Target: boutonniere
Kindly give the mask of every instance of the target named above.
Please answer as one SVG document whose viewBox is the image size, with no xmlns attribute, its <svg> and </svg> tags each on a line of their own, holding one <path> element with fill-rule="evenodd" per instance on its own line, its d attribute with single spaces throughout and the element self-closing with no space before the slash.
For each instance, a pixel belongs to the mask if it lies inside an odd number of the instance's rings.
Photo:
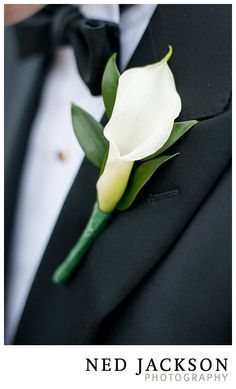
<svg viewBox="0 0 236 389">
<path fill-rule="evenodd" d="M 74 272 L 98 235 L 103 230 L 115 211 L 125 211 L 131 206 L 139 192 L 160 166 L 175 157 L 179 153 L 171 154 L 165 152 L 198 121 L 194 120 L 183 122 L 174 122 L 181 110 L 181 99 L 176 89 L 174 78 L 167 61 L 172 57 L 172 47 L 169 45 L 169 51 L 163 59 L 156 63 L 142 67 L 128 69 L 120 75 L 117 67 L 115 54 L 109 59 L 104 72 L 102 83 L 102 94 L 107 116 L 109 120 L 104 129 L 91 115 L 75 105 L 72 105 L 72 121 L 75 134 L 86 156 L 100 171 L 100 176 L 97 182 L 97 199 L 87 224 L 81 236 L 66 258 L 53 274 L 53 281 L 58 284 L 65 283 Z"/>
</svg>

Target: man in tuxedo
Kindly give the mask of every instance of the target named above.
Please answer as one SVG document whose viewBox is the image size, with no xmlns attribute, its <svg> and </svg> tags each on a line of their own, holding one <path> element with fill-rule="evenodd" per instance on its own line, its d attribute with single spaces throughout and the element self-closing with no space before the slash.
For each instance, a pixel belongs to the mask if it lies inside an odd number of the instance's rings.
<svg viewBox="0 0 236 389">
<path fill-rule="evenodd" d="M 5 296 L 5 344 L 155 344 L 160 345 L 231 344 L 231 109 L 231 7 L 227 5 L 138 5 L 122 7 L 114 5 L 48 6 L 40 10 L 27 7 L 6 9 L 6 22 L 18 24 L 6 28 L 5 39 Z M 150 64 L 162 58 L 170 43 L 175 51 L 170 63 L 182 101 L 182 109 L 178 121 L 196 119 L 200 122 L 173 147 L 173 151 L 180 151 L 180 156 L 158 170 L 129 210 L 116 213 L 105 230 L 97 239 L 73 278 L 66 285 L 55 286 L 51 279 L 54 271 L 77 240 L 85 225 L 96 197 L 96 183 L 99 173 L 85 158 L 73 134 L 70 121 L 70 105 L 72 101 L 90 112 L 96 119 L 101 120 L 104 112 L 100 90 L 99 74 L 93 76 L 97 63 L 93 61 L 92 75 L 88 83 L 82 42 L 68 41 L 49 47 L 48 30 L 41 28 L 53 23 L 53 31 L 78 20 L 76 13 L 91 27 L 91 19 L 102 20 L 111 23 L 115 37 L 119 28 L 119 50 L 120 69 Z M 108 35 L 111 52 L 117 43 L 112 41 Z"/>
</svg>

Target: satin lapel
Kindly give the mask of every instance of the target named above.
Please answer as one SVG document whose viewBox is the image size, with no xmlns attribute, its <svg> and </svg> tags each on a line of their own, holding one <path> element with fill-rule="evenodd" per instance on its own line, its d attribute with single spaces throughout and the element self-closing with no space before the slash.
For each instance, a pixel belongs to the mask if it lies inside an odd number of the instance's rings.
<svg viewBox="0 0 236 389">
<path fill-rule="evenodd" d="M 34 58 L 22 60 L 18 57 L 17 52 L 13 28 L 7 28 L 5 32 L 5 130 L 5 225 L 5 258 L 8 258 L 8 249 L 10 242 L 12 226 L 21 171 L 25 153 L 29 132 L 37 106 L 46 66 L 45 58 L 36 56 Z"/>
<path fill-rule="evenodd" d="M 146 45 L 146 39 L 141 40 L 139 47 L 129 64 L 129 67 L 148 64 L 152 60 L 156 61 L 163 57 L 166 53 L 170 44 L 173 46 L 174 52 L 170 62 L 170 66 L 174 73 L 176 84 L 182 100 L 182 109 L 180 119 L 189 119 L 191 118 L 200 119 L 216 115 L 222 112 L 228 105 L 231 93 L 231 5 L 181 5 L 158 5 L 146 33 L 149 35 L 150 45 Z"/>
<path fill-rule="evenodd" d="M 81 233 L 96 197 L 95 188 L 98 172 L 85 159 L 65 203 L 37 274 L 15 340 L 16 344 L 88 344 L 94 342 L 96 333 L 103 320 L 138 284 L 164 257 L 191 220 L 214 186 L 229 162 L 231 147 L 230 139 L 231 125 L 229 113 L 221 113 L 227 102 L 222 103 L 220 112 L 218 96 L 209 102 L 209 111 L 217 113 L 215 117 L 201 121 L 172 151 L 180 151 L 181 155 L 159 170 L 137 199 L 135 205 L 125 212 L 115 214 L 105 231 L 100 235 L 72 280 L 66 286 L 54 286 L 50 279 L 55 268 L 62 260 Z M 181 96 L 187 107 L 183 112 L 182 117 L 188 119 L 195 118 L 194 113 L 204 114 L 200 101 L 207 89 L 207 80 L 199 76 L 199 87 L 198 96 L 189 94 L 188 90 L 193 91 L 196 80 L 195 76 L 185 81 L 185 75 L 189 66 L 179 52 L 183 54 L 183 45 L 187 51 L 192 44 L 190 38 L 194 24 L 192 20 L 187 24 L 186 31 L 181 35 L 179 30 L 183 28 L 183 20 L 178 19 L 178 6 L 159 6 L 130 64 L 136 66 L 153 62 L 162 51 L 166 52 L 166 40 L 174 44 L 176 55 L 171 66 L 177 76 Z M 206 44 L 202 49 L 203 53 L 191 53 L 194 57 L 190 64 L 194 64 L 194 69 L 198 68 L 207 54 Z M 186 18 L 186 12 L 191 13 L 192 6 L 185 6 L 182 13 L 182 18 Z M 201 15 L 203 23 L 207 7 L 203 7 Z M 226 32 L 222 42 L 229 38 Z M 208 40 L 212 43 L 213 36 L 208 36 Z M 165 196 L 160 197 L 160 193 L 170 193 Z M 159 46 L 154 40 L 160 38 Z M 207 29 L 204 34 L 211 34 Z M 192 111 L 197 100 L 195 111 Z M 223 49 L 222 57 L 226 54 Z M 210 25 L 205 23 L 205 28 Z M 190 117 L 184 116 L 191 113 Z"/>
</svg>

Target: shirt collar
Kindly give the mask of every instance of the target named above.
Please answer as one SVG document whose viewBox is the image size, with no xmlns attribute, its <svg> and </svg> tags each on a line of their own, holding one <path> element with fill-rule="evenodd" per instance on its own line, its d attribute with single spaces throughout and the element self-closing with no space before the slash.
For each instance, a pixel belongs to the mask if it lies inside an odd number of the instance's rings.
<svg viewBox="0 0 236 389">
<path fill-rule="evenodd" d="M 79 6 L 80 10 L 80 11 L 85 17 L 113 22 L 119 24 L 120 20 L 120 14 L 119 5 L 117 4 L 83 4 Z"/>
</svg>

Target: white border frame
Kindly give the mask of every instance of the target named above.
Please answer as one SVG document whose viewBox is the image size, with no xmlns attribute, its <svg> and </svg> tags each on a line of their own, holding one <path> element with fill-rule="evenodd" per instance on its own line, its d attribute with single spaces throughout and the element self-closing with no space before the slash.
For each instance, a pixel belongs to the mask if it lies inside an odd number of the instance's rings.
<svg viewBox="0 0 236 389">
<path fill-rule="evenodd" d="M 235 330 L 233 334 L 233 346 L 4 346 L 3 323 L 3 318 L 0 322 L 1 345 L 0 350 L 0 386 L 5 389 L 31 389 L 54 388 L 58 389 L 86 387 L 88 388 L 99 387 L 107 388 L 134 385 L 137 389 L 156 385 L 167 388 L 171 388 L 176 385 L 180 387 L 188 385 L 188 388 L 212 388 L 219 387 L 236 388 L 236 353 L 234 341 Z M 221 381 L 197 382 L 185 381 L 175 382 L 145 381 L 143 376 L 135 376 L 138 356 L 147 359 L 154 358 L 158 360 L 167 357 L 179 358 L 183 357 L 188 358 L 193 357 L 197 359 L 208 358 L 229 358 L 229 369 L 226 382 Z M 93 358 L 124 358 L 127 362 L 127 369 L 122 372 L 86 372 L 86 357 Z M 1 243 L 0 247 L 2 260 L 0 276 L 1 283 L 0 308 L 3 317 L 3 217 L 4 212 L 3 201 L 3 175 L 2 173 L 0 186 L 1 206 L 0 210 L 2 223 L 0 229 Z M 1 153 L 0 164 L 3 173 L 3 131 L 2 130 L 0 146 Z M 232 2 L 214 0 L 206 2 L 210 4 L 232 4 Z M 1 112 L 2 128 L 4 128 L 3 112 L 4 100 L 2 92 Z M 16 1 L 5 1 L 6 4 L 27 3 L 32 4 L 32 1 Z M 202 1 L 195 2 L 182 0 L 180 4 L 206 4 Z M 235 265 L 233 265 L 233 296 L 235 296 Z M 233 236 L 234 238 L 235 208 L 233 203 Z M 3 86 L 3 61 L 1 61 L 1 81 Z M 235 50 L 233 50 L 233 70 L 235 67 Z M 158 4 L 170 4 L 170 1 L 159 1 Z M 235 121 L 235 105 L 233 111 L 233 129 Z M 1 34 L 1 43 L 3 51 L 3 28 Z M 235 151 L 235 136 L 233 136 L 233 151 Z M 235 179 L 233 179 L 233 194 L 235 194 Z M 233 324 L 235 324 L 235 309 L 233 309 Z M 3 22 L 3 4 L 0 11 Z M 233 244 L 233 259 L 235 256 L 235 244 Z M 145 1 L 128 2 L 131 3 L 144 3 Z M 235 22 L 235 14 L 233 5 L 233 19 Z M 58 0 L 55 4 L 66 3 Z M 103 1 L 103 3 L 114 3 L 111 1 Z M 233 38 L 235 35 L 235 27 L 233 27 Z M 234 85 L 235 80 L 233 77 L 233 90 L 235 90 Z M 91 3 L 100 3 L 98 0 Z M 156 3 L 152 0 L 147 3 Z M 233 297 L 233 308 L 235 302 Z M 77 3 L 73 1 L 69 3 Z M 235 164 L 233 160 L 233 168 Z"/>
</svg>

